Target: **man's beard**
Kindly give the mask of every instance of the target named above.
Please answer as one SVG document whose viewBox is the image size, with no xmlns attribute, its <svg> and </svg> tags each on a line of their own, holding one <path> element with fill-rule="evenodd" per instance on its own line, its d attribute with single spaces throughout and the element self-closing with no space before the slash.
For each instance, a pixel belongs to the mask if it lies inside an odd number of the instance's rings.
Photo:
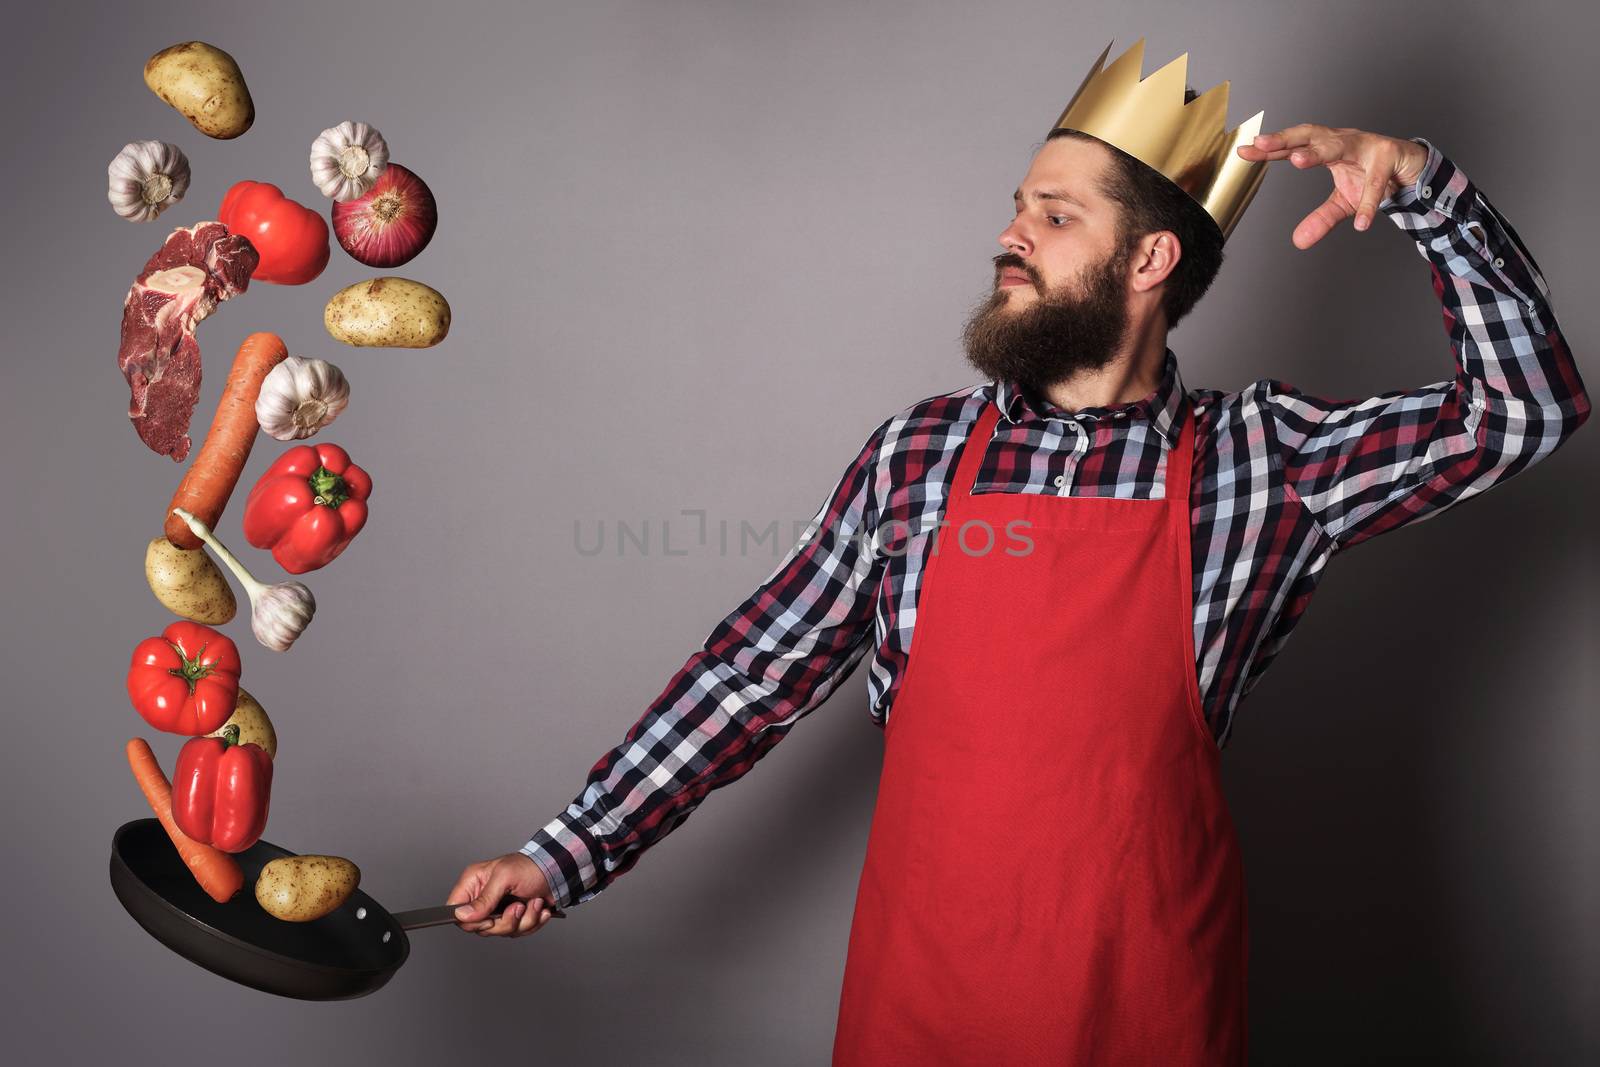
<svg viewBox="0 0 1600 1067">
<path fill-rule="evenodd" d="M 1124 277 L 1128 250 L 1118 247 L 1102 262 L 1091 267 L 1075 281 L 1083 296 L 1066 285 L 1042 293 L 1027 306 L 1015 311 L 1004 307 L 1013 297 L 1001 288 L 972 313 L 962 332 L 968 362 L 989 379 L 1012 380 L 1035 394 L 1080 372 L 1101 369 L 1112 361 L 1124 339 L 1129 323 Z M 997 268 L 1015 267 L 1035 278 L 1035 272 L 1010 253 L 995 257 Z"/>
</svg>

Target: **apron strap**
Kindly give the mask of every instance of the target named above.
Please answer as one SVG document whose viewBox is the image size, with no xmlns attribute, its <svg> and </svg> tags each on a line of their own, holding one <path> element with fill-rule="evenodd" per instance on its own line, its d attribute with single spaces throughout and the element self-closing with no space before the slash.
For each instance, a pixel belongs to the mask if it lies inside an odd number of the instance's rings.
<svg viewBox="0 0 1600 1067">
<path fill-rule="evenodd" d="M 993 431 L 998 419 L 999 409 L 994 401 L 986 403 L 961 449 L 961 455 L 953 482 L 952 499 L 970 496 L 983 457 L 991 440 Z"/>
<path fill-rule="evenodd" d="M 1187 396 L 1181 398 L 1177 418 L 1183 421 L 1177 442 L 1169 451 L 1165 483 L 1166 500 L 1181 502 L 1185 520 L 1188 518 L 1190 474 L 1192 468 L 1194 417 Z"/>
</svg>

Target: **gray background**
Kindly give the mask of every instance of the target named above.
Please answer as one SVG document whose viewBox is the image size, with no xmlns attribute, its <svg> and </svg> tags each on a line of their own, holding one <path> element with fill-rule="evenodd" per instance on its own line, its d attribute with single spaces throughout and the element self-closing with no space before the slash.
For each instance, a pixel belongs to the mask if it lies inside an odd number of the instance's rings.
<svg viewBox="0 0 1600 1067">
<path fill-rule="evenodd" d="M 1434 139 L 1511 218 L 1549 277 L 1560 322 L 1593 387 L 1594 363 L 1594 15 L 1580 6 L 1445 2 L 1274 4 L 875 3 L 200 4 L 36 8 L 7 34 L 3 528 L 7 604 L 0 641 L 11 721 L 5 761 L 4 1030 L 24 1062 L 201 1063 L 441 1062 L 492 1054 L 530 1062 L 825 1063 L 881 754 L 860 671 L 737 788 L 722 791 L 606 893 L 531 940 L 485 940 L 445 928 L 417 932 L 410 961 L 384 991 L 354 1003 L 302 1004 L 230 985 L 166 951 L 121 911 L 105 879 L 111 831 L 147 811 L 122 758 L 128 736 L 149 736 L 169 771 L 181 739 L 149 730 L 129 706 L 122 680 L 132 646 L 171 621 L 145 588 L 140 560 L 183 468 L 143 448 L 124 417 L 128 391 L 115 363 L 120 305 L 132 277 L 170 229 L 209 217 L 233 180 L 269 180 L 323 209 L 304 162 L 315 133 L 345 117 L 371 121 L 438 195 L 442 224 L 427 252 L 397 272 L 443 289 L 456 314 L 449 340 L 431 351 L 348 349 L 325 336 L 319 310 L 334 289 L 374 274 L 335 249 L 329 270 L 303 288 L 256 284 L 199 328 L 206 378 L 193 430 L 198 448 L 234 349 L 250 330 L 277 330 L 295 353 L 333 359 L 353 381 L 352 406 L 327 432 L 375 475 L 372 524 L 338 563 L 308 576 L 321 608 L 305 638 L 284 656 L 255 645 L 244 613 L 227 627 L 282 738 L 268 838 L 293 849 L 352 856 L 370 893 L 395 910 L 439 901 L 465 864 L 513 849 L 564 806 L 690 652 L 775 564 L 771 542 L 742 554 L 690 543 L 686 508 L 730 524 L 804 521 L 879 420 L 916 399 L 969 384 L 957 330 L 988 287 L 1012 188 L 1096 54 L 1148 34 L 1146 73 L 1187 50 L 1196 89 L 1232 79 L 1231 123 L 1264 109 L 1269 130 L 1305 120 Z M 1593 483 L 1600 434 L 1593 430 L 1487 497 L 1341 556 L 1276 668 L 1244 704 L 1223 766 L 1249 869 L 1252 1047 L 1258 1063 L 1593 1061 L 1597 988 Z M 1424 261 L 1390 222 L 1294 250 L 1292 226 L 1327 194 L 1326 174 L 1281 169 L 1268 176 L 1212 292 L 1171 340 L 1191 385 L 1233 389 L 1268 375 L 1329 396 L 1359 396 L 1448 378 L 1453 366 Z M 235 54 L 258 104 L 255 128 L 234 143 L 206 140 L 142 86 L 142 61 L 161 46 L 198 37 Z M 105 163 L 137 137 L 177 141 L 195 166 L 189 197 L 153 224 L 120 221 L 105 203 Z M 283 574 L 238 533 L 243 494 L 283 446 L 262 436 L 219 530 L 269 582 Z M 620 521 L 655 527 L 650 550 L 580 554 L 573 535 Z"/>
</svg>

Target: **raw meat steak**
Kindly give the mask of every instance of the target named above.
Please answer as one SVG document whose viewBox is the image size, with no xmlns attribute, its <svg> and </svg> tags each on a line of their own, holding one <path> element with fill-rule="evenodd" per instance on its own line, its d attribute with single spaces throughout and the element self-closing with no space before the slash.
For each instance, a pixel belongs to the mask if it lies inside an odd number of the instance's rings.
<svg viewBox="0 0 1600 1067">
<path fill-rule="evenodd" d="M 153 450 L 181 462 L 190 452 L 189 422 L 198 400 L 201 377 L 200 351 L 193 335 L 197 324 L 214 310 L 218 303 L 244 291 L 260 257 L 246 237 L 233 234 L 219 222 L 211 221 L 175 230 L 134 281 L 124 305 L 118 363 L 132 390 L 128 414 L 141 439 Z"/>
</svg>

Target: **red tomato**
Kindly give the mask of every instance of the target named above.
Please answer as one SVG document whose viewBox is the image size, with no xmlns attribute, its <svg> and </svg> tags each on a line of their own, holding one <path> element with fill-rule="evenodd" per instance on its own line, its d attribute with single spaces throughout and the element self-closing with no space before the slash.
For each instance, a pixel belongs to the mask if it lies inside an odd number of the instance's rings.
<svg viewBox="0 0 1600 1067">
<path fill-rule="evenodd" d="M 229 637 L 210 627 L 187 620 L 178 620 L 169 624 L 160 637 L 148 637 L 135 647 L 127 676 L 127 689 L 136 711 L 152 726 L 163 731 L 188 735 L 207 734 L 223 725 L 236 708 L 241 663 L 237 648 Z"/>
<path fill-rule="evenodd" d="M 328 264 L 330 253 L 328 226 L 321 214 L 285 197 L 274 184 L 245 180 L 232 186 L 221 203 L 218 218 L 231 232 L 245 236 L 259 252 L 260 262 L 251 276 L 252 280 L 288 285 L 301 284 L 316 278 Z"/>
</svg>

